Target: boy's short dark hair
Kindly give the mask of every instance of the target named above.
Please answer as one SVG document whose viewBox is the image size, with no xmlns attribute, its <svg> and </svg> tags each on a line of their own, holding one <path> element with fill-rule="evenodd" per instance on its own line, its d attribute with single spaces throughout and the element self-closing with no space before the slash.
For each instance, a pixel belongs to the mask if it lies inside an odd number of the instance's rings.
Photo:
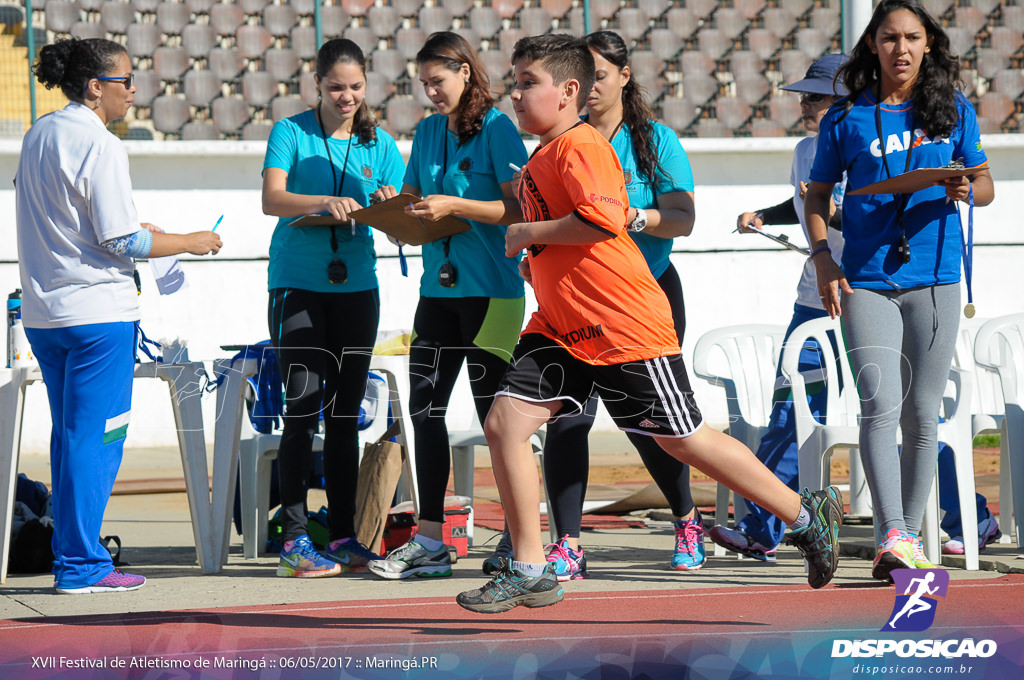
<svg viewBox="0 0 1024 680">
<path fill-rule="evenodd" d="M 513 64 L 523 60 L 542 63 L 544 68 L 551 74 L 554 84 L 558 85 L 569 80 L 577 80 L 580 85 L 580 93 L 577 98 L 578 110 L 582 110 L 595 81 L 595 65 L 592 53 L 584 40 L 565 34 L 548 34 L 523 38 L 515 43 L 511 60 Z"/>
</svg>

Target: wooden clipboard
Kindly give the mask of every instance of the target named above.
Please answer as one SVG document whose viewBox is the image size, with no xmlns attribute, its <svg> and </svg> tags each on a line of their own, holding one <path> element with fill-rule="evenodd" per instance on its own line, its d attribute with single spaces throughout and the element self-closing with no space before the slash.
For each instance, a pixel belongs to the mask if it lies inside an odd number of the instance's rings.
<svg viewBox="0 0 1024 680">
<path fill-rule="evenodd" d="M 419 200 L 415 195 L 403 193 L 392 198 L 352 212 L 349 216 L 358 223 L 369 225 L 407 244 L 416 246 L 435 241 L 448 236 L 468 231 L 471 227 L 467 222 L 454 217 L 448 216 L 436 221 L 421 219 L 407 215 L 404 210 L 406 206 Z M 329 215 L 311 215 L 299 218 L 291 222 L 289 226 L 324 226 L 349 224 L 339 222 Z"/>
<path fill-rule="evenodd" d="M 845 193 L 852 195 L 879 194 L 909 194 L 930 187 L 947 178 L 958 177 L 974 174 L 988 166 L 982 165 L 968 168 L 921 168 L 854 190 L 850 190 Z"/>
</svg>

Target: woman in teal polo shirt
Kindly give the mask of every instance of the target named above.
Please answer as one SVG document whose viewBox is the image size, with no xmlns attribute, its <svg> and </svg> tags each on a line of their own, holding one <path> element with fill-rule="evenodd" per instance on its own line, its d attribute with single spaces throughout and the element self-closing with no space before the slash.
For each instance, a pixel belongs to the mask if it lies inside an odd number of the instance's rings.
<svg viewBox="0 0 1024 680">
<path fill-rule="evenodd" d="M 348 39 L 332 39 L 318 51 L 315 77 L 320 100 L 314 109 L 275 123 L 268 142 L 263 175 L 263 211 L 280 218 L 270 245 L 269 286 L 269 326 L 282 374 L 286 379 L 286 411 L 278 458 L 284 546 L 277 572 L 279 576 L 316 577 L 363 569 L 368 561 L 378 558 L 354 538 L 355 493 L 359 458 L 357 420 L 378 325 L 380 307 L 373 241 L 368 227 L 348 221 L 348 213 L 365 206 L 382 187 L 398 184 L 404 168 L 393 137 L 378 128 L 365 101 L 365 60 L 359 47 Z M 306 533 L 306 494 L 312 469 L 312 446 L 322 410 L 325 431 L 324 468 L 331 538 L 325 556 L 318 554 Z M 294 227 L 289 224 L 298 216 L 327 212 L 343 224 L 336 226 Z"/>
<path fill-rule="evenodd" d="M 523 141 L 510 119 L 495 108 L 487 76 L 470 44 L 454 32 L 433 33 L 417 55 L 420 82 L 438 111 L 418 124 L 402 190 L 422 197 L 406 209 L 409 214 L 430 220 L 452 215 L 470 222 L 471 230 L 422 246 L 423 270 L 410 354 L 410 388 L 409 409 L 414 426 L 419 504 L 419 522 L 416 538 L 369 567 L 372 572 L 386 579 L 451 575 L 449 552 L 442 542 L 443 502 L 450 471 L 450 453 L 445 417 L 452 389 L 464 362 L 468 363 L 471 388 L 480 422 L 484 422 L 521 330 L 524 311 L 524 283 L 518 272 L 518 258 L 505 257 L 505 225 L 521 220 L 521 212 L 513 194 L 513 168 L 528 160 Z"/>
</svg>

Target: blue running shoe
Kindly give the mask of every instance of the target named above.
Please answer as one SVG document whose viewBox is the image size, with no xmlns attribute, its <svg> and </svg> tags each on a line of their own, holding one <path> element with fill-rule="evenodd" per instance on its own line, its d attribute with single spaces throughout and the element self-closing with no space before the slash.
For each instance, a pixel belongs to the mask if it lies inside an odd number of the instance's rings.
<svg viewBox="0 0 1024 680">
<path fill-rule="evenodd" d="M 558 543 L 549 544 L 545 547 L 549 550 L 546 560 L 553 565 L 554 573 L 559 582 L 588 578 L 586 559 L 581 548 L 576 552 L 569 547 L 568 534 Z"/>
<path fill-rule="evenodd" d="M 311 578 L 333 576 L 341 573 L 341 565 L 318 553 L 308 535 L 303 534 L 296 539 L 291 550 L 286 551 L 282 550 L 276 575 L 284 577 Z"/>
<path fill-rule="evenodd" d="M 695 509 L 694 518 L 689 520 L 678 520 L 674 521 L 676 543 L 672 562 L 673 570 L 699 570 L 704 564 L 706 560 L 706 553 L 703 542 L 706 532 L 703 527 L 703 521 L 699 511 Z"/>
<path fill-rule="evenodd" d="M 338 563 L 341 567 L 341 572 L 364 572 L 369 562 L 383 559 L 380 555 L 376 554 L 362 544 L 354 536 L 343 540 L 331 542 L 323 556 Z"/>
</svg>

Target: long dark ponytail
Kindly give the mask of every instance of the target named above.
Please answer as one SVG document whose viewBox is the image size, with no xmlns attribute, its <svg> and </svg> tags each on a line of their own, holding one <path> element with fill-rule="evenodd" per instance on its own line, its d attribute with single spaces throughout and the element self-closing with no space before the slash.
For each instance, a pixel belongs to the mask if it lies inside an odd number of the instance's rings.
<svg viewBox="0 0 1024 680">
<path fill-rule="evenodd" d="M 622 90 L 623 120 L 628 127 L 637 157 L 637 170 L 647 183 L 653 187 L 658 173 L 668 176 L 661 165 L 654 148 L 652 119 L 653 113 L 645 100 L 643 89 L 632 76 Z M 602 56 L 605 60 L 621 69 L 628 66 L 628 49 L 622 37 L 611 31 L 599 31 L 586 35 L 585 40 L 588 48 Z"/>
<path fill-rule="evenodd" d="M 318 51 L 316 59 L 316 74 L 321 82 L 337 63 L 347 63 L 359 66 L 365 79 L 366 69 L 366 61 L 363 52 L 355 42 L 344 38 L 335 38 L 324 43 Z M 361 143 L 366 145 L 376 141 L 376 120 L 368 104 L 364 99 L 355 113 L 352 124 L 352 134 L 356 135 Z"/>
<path fill-rule="evenodd" d="M 48 89 L 59 87 L 61 91 L 69 100 L 80 104 L 84 102 L 84 97 L 88 83 L 91 79 L 109 74 L 117 67 L 117 59 L 127 52 L 122 45 L 106 39 L 98 38 L 82 39 L 71 37 L 42 47 L 34 67 L 34 72 L 38 81 Z"/>
</svg>

